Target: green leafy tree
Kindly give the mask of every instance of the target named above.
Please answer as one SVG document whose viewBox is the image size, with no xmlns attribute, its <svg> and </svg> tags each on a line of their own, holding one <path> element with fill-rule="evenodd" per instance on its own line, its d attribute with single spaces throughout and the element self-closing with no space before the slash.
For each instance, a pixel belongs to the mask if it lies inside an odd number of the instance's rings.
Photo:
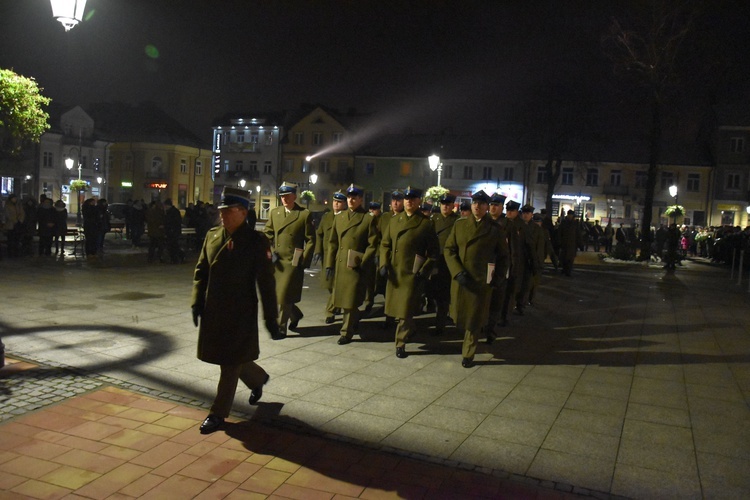
<svg viewBox="0 0 750 500">
<path fill-rule="evenodd" d="M 15 156 L 19 154 L 25 142 L 39 142 L 41 136 L 49 127 L 49 114 L 42 108 L 50 104 L 50 99 L 42 95 L 40 89 L 34 79 L 21 76 L 10 70 L 0 68 L 0 152 L 4 155 Z"/>
</svg>

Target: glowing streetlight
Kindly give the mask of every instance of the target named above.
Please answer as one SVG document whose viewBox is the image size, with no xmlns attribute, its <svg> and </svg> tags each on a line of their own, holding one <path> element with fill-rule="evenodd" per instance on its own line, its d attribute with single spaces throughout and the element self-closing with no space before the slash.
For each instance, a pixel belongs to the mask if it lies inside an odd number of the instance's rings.
<svg viewBox="0 0 750 500">
<path fill-rule="evenodd" d="M 318 175 L 314 173 L 312 173 L 309 177 L 309 179 L 310 183 L 314 185 L 317 181 L 318 179 Z"/>
<path fill-rule="evenodd" d="M 246 180 L 241 178 L 238 184 L 240 187 L 244 189 L 246 184 Z"/>
<path fill-rule="evenodd" d="M 675 199 L 675 205 L 678 205 L 678 189 L 676 185 L 673 185 L 669 187 L 669 195 Z M 674 216 L 674 223 L 676 224 L 677 213 L 675 211 Z"/>
<path fill-rule="evenodd" d="M 63 25 L 67 32 L 83 20 L 83 16 L 86 2 L 86 0 L 50 0 L 53 17 Z"/>
<path fill-rule="evenodd" d="M 77 203 L 78 207 L 77 214 L 77 225 L 80 226 L 82 222 L 81 205 L 81 194 L 80 183 L 82 179 L 82 165 L 80 161 L 80 157 L 81 151 L 78 147 L 78 179 L 77 198 Z M 67 169 L 71 170 L 76 162 L 73 158 L 69 157 L 65 159 L 65 164 Z"/>
<path fill-rule="evenodd" d="M 438 155 L 434 155 L 428 156 L 429 168 L 433 171 L 437 171 L 437 186 L 441 188 L 441 182 L 442 164 Z"/>
<path fill-rule="evenodd" d="M 256 195 L 257 202 L 256 204 L 258 208 L 258 219 L 260 219 L 261 215 L 261 202 L 260 198 L 261 186 L 257 184 L 256 189 L 257 197 Z"/>
</svg>

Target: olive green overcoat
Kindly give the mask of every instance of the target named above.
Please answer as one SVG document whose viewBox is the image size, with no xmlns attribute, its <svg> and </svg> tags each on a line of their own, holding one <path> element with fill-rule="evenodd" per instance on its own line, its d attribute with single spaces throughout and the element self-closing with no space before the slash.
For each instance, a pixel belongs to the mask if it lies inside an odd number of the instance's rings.
<svg viewBox="0 0 750 500">
<path fill-rule="evenodd" d="M 374 259 L 379 243 L 379 233 L 376 225 L 376 221 L 364 208 L 360 207 L 356 211 L 346 210 L 335 215 L 330 238 L 331 252 L 325 258 L 325 268 L 334 268 L 333 306 L 344 309 L 358 308 L 363 303 L 367 279 L 364 274 L 374 263 Z M 347 260 L 350 249 L 363 254 L 360 265 L 354 268 L 347 267 Z"/>
<path fill-rule="evenodd" d="M 460 286 L 454 278 L 451 282 L 451 297 L 450 314 L 457 327 L 467 330 L 477 331 L 487 324 L 492 288 L 487 282 L 488 264 L 495 264 L 495 275 L 501 279 L 507 274 L 509 261 L 508 244 L 500 228 L 487 213 L 477 224 L 473 216 L 456 221 L 448 237 L 443 254 L 452 278 L 465 270 L 472 279 L 470 286 Z"/>
<path fill-rule="evenodd" d="M 435 273 L 433 273 L 430 279 L 430 287 L 433 299 L 446 303 L 450 301 L 450 289 L 451 277 L 443 255 L 444 248 L 452 227 L 459 218 L 458 214 L 453 212 L 447 216 L 443 216 L 441 213 L 433 214 L 432 219 L 439 242 L 440 252 Z"/>
<path fill-rule="evenodd" d="M 321 265 L 325 266 L 325 257 L 331 252 L 330 235 L 333 227 L 334 211 L 327 211 L 322 217 L 316 231 L 316 238 L 314 254 L 321 254 Z M 333 285 L 333 279 L 327 278 L 327 274 L 324 270 L 320 273 L 321 287 L 331 291 L 332 291 Z"/>
<path fill-rule="evenodd" d="M 198 359 L 212 364 L 229 365 L 240 364 L 255 360 L 259 357 L 258 326 L 258 299 L 256 287 L 260 292 L 263 307 L 264 319 L 275 319 L 277 315 L 277 303 L 268 241 L 263 235 L 244 224 L 231 235 L 221 226 L 212 228 L 207 234 L 194 273 L 191 306 L 197 306 L 203 310 L 200 322 L 197 355 Z"/>
<path fill-rule="evenodd" d="M 409 218 L 405 211 L 392 218 L 382 238 L 380 249 L 380 265 L 388 268 L 388 279 L 385 297 L 385 315 L 397 318 L 407 318 L 412 317 L 420 301 L 423 284 L 418 282 L 414 272 L 416 255 L 424 258 L 417 270 L 424 281 L 428 278 L 439 256 L 439 243 L 432 221 L 418 211 Z"/>
<path fill-rule="evenodd" d="M 311 265 L 315 241 L 315 233 L 310 212 L 296 204 L 288 214 L 283 206 L 272 209 L 264 228 L 264 233 L 271 243 L 273 251 L 278 254 L 278 260 L 273 266 L 276 283 L 277 303 L 298 303 L 301 299 L 304 274 L 304 269 Z M 304 250 L 298 266 L 292 266 L 295 248 Z"/>
</svg>

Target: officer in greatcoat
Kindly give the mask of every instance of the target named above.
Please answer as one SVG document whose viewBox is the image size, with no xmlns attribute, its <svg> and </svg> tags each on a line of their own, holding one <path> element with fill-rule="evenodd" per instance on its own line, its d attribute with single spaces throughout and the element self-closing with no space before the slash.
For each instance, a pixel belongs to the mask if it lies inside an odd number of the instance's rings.
<svg viewBox="0 0 750 500">
<path fill-rule="evenodd" d="M 409 338 L 417 332 L 413 314 L 418 309 L 424 286 L 436 262 L 439 252 L 439 244 L 432 221 L 419 210 L 423 191 L 409 187 L 404 191 L 405 210 L 391 219 L 386 233 L 382 234 L 382 241 L 380 247 L 380 274 L 388 279 L 385 297 L 385 313 L 398 320 L 395 336 L 396 356 L 400 358 L 408 357 L 404 346 Z"/>
<path fill-rule="evenodd" d="M 436 266 L 436 271 L 431 275 L 429 285 L 436 304 L 435 335 L 442 334 L 447 323 L 450 301 L 450 286 L 452 278 L 448 269 L 443 253 L 447 239 L 454 224 L 460 216 L 454 211 L 455 196 L 447 194 L 440 198 L 440 213 L 433 214 L 432 218 L 439 244 L 439 254 Z"/>
<path fill-rule="evenodd" d="M 573 264 L 575 258 L 582 239 L 582 233 L 580 225 L 575 218 L 575 212 L 569 209 L 566 216 L 561 222 L 558 229 L 560 244 L 560 259 L 562 266 L 562 273 L 566 276 L 571 276 Z"/>
<path fill-rule="evenodd" d="M 495 327 L 501 319 L 504 303 L 505 291 L 505 287 L 493 287 L 489 310 L 487 325 L 485 326 L 487 343 L 491 344 L 495 338 Z M 494 193 L 490 197 L 488 213 L 493 221 L 501 228 L 503 237 L 507 240 L 506 226 L 508 221 L 504 212 L 504 204 L 507 196 L 498 193 Z"/>
<path fill-rule="evenodd" d="M 271 210 L 263 232 L 272 244 L 272 256 L 276 285 L 277 299 L 279 306 L 278 322 L 282 336 L 286 334 L 287 325 L 293 332 L 304 315 L 296 304 L 301 300 L 301 295 L 305 268 L 310 267 L 313 255 L 315 240 L 315 233 L 310 212 L 296 203 L 297 184 L 285 182 L 278 188 L 282 206 Z"/>
<path fill-rule="evenodd" d="M 258 300 L 256 285 L 260 293 L 266 327 L 273 338 L 279 338 L 276 317 L 276 297 L 270 249 L 267 238 L 245 223 L 251 198 L 247 191 L 233 188 L 225 188 L 219 206 L 221 225 L 208 231 L 194 272 L 191 306 L 194 324 L 199 327 L 197 358 L 205 362 L 220 365 L 221 369 L 217 392 L 208 416 L 200 427 L 201 433 L 207 434 L 219 429 L 230 412 L 239 378 L 251 389 L 250 404 L 256 404 L 262 395 L 263 386 L 269 379 L 268 374 L 254 362 L 259 356 L 258 323 Z"/>
<path fill-rule="evenodd" d="M 520 300 L 520 295 L 524 275 L 527 271 L 531 252 L 528 240 L 527 226 L 519 216 L 520 204 L 514 201 L 508 201 L 506 205 L 506 212 L 507 222 L 505 226 L 507 236 L 510 255 L 508 278 L 501 314 L 501 324 L 507 324 L 507 317 L 514 304 L 517 314 L 523 315 L 524 304 Z"/>
<path fill-rule="evenodd" d="M 488 214 L 489 196 L 482 190 L 472 196 L 472 215 L 456 221 L 446 242 L 444 256 L 453 279 L 451 283 L 451 315 L 457 327 L 465 331 L 462 352 L 462 366 L 466 368 L 473 366 L 477 342 L 487 321 L 491 296 L 492 286 L 503 286 L 508 266 L 508 246 L 500 228 Z"/>
<path fill-rule="evenodd" d="M 526 233 L 530 252 L 527 259 L 527 265 L 524 271 L 520 293 L 516 302 L 526 305 L 532 305 L 535 291 L 540 279 L 546 253 L 546 242 L 544 230 L 541 226 L 536 224 L 532 221 L 535 216 L 533 206 L 527 204 L 521 208 L 520 218 L 527 227 Z"/>
<path fill-rule="evenodd" d="M 377 265 L 372 265 L 368 271 L 367 276 L 368 282 L 366 285 L 366 289 L 365 298 L 363 303 L 364 307 L 363 313 L 366 317 L 370 314 L 374 305 L 374 300 L 377 293 Z M 369 215 L 375 219 L 375 225 L 379 228 L 380 219 L 382 216 L 382 205 L 378 202 L 374 201 L 369 203 Z"/>
<path fill-rule="evenodd" d="M 333 226 L 334 216 L 338 214 L 345 209 L 347 203 L 345 194 L 341 189 L 333 194 L 332 201 L 332 210 L 325 213 L 321 219 L 316 232 L 316 238 L 315 249 L 313 259 L 313 265 L 325 262 L 325 256 L 331 253 L 330 237 Z M 321 286 L 329 291 L 326 307 L 326 311 L 325 324 L 331 324 L 335 322 L 335 309 L 333 305 L 333 279 L 324 272 L 321 272 Z"/>
<path fill-rule="evenodd" d="M 333 293 L 333 306 L 343 310 L 343 322 L 338 341 L 339 346 L 351 343 L 353 335 L 358 334 L 360 312 L 358 310 L 364 299 L 367 282 L 365 276 L 370 266 L 373 266 L 379 242 L 379 234 L 375 219 L 369 215 L 363 204 L 364 191 L 362 187 L 352 184 L 347 189 L 347 209 L 335 216 L 330 238 L 331 252 L 325 258 L 326 273 L 334 280 Z"/>
<path fill-rule="evenodd" d="M 378 223 L 378 230 L 381 235 L 385 233 L 392 218 L 403 212 L 404 208 L 404 196 L 402 191 L 398 190 L 394 190 L 391 194 L 390 210 L 381 214 Z M 381 293 L 385 296 L 387 280 L 378 273 L 376 277 L 377 284 L 376 289 L 377 293 Z M 392 317 L 385 315 L 385 319 L 382 327 L 386 329 L 395 325 Z M 379 260 L 379 253 L 375 258 Z"/>
</svg>

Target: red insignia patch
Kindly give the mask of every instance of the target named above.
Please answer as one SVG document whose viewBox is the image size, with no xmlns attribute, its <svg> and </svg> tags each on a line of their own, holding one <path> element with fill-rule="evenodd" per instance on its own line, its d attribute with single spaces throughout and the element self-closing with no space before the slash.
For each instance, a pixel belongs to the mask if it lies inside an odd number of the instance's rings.
<svg viewBox="0 0 750 500">
<path fill-rule="evenodd" d="M 271 260 L 272 257 L 271 252 L 269 249 L 267 252 L 267 259 L 270 260 Z"/>
</svg>

